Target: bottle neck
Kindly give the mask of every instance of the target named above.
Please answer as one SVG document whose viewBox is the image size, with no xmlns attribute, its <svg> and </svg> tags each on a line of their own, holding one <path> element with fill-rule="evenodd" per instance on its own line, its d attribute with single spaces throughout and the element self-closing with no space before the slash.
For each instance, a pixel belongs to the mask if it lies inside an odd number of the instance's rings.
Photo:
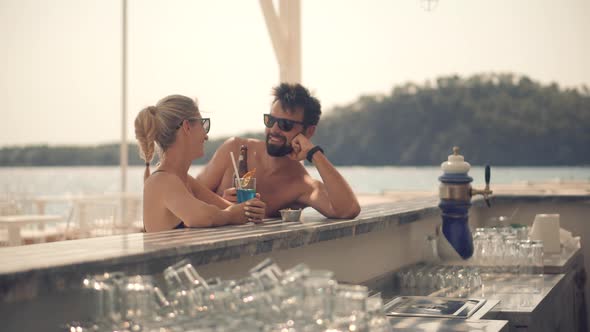
<svg viewBox="0 0 590 332">
<path fill-rule="evenodd" d="M 238 159 L 238 168 L 239 176 L 241 177 L 245 176 L 243 175 L 248 172 L 247 159 L 245 158 L 247 158 L 244 154 L 240 153 L 240 155 Z"/>
</svg>

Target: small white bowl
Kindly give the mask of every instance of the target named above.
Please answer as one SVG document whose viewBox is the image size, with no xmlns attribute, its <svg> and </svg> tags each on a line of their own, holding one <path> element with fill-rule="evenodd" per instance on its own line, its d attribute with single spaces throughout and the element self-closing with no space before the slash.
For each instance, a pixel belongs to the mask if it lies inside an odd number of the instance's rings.
<svg viewBox="0 0 590 332">
<path fill-rule="evenodd" d="M 300 220 L 302 209 L 283 209 L 278 211 L 282 214 L 281 215 L 282 221 L 289 222 L 295 222 L 300 221 Z"/>
</svg>

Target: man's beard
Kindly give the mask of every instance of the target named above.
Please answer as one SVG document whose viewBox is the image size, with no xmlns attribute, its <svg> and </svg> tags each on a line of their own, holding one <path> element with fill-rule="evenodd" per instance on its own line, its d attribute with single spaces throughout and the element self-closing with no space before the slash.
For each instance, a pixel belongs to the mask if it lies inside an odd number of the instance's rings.
<svg viewBox="0 0 590 332">
<path fill-rule="evenodd" d="M 266 146 L 267 152 L 270 156 L 277 157 L 282 157 L 287 155 L 290 154 L 293 150 L 292 146 L 289 144 L 284 136 L 278 136 L 276 135 L 272 137 L 277 137 L 283 139 L 285 142 L 281 145 L 274 145 L 269 143 L 270 134 L 267 134 L 266 139 Z"/>
</svg>

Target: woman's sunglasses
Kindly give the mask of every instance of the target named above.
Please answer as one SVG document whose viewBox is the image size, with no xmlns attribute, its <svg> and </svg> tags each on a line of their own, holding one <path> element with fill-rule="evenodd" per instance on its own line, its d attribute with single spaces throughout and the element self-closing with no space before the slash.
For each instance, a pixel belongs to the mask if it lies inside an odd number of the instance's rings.
<svg viewBox="0 0 590 332">
<path fill-rule="evenodd" d="M 267 128 L 272 128 L 275 123 L 275 121 L 278 125 L 279 129 L 285 132 L 288 132 L 292 130 L 295 125 L 296 124 L 300 124 L 304 126 L 306 125 L 302 122 L 296 121 L 282 118 L 278 118 L 273 116 L 269 114 L 264 114 L 264 123 Z"/>
<path fill-rule="evenodd" d="M 185 120 L 192 122 L 199 120 L 200 120 L 202 126 L 206 134 L 209 132 L 210 128 L 210 118 L 199 118 L 193 117 Z M 176 128 L 177 129 L 181 128 L 182 124 L 184 121 L 184 120 L 180 122 Z"/>
</svg>

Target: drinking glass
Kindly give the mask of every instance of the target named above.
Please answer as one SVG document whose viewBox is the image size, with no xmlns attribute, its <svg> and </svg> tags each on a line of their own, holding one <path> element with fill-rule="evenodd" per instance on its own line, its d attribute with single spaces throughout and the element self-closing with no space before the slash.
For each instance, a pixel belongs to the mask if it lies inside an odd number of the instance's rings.
<svg viewBox="0 0 590 332">
<path fill-rule="evenodd" d="M 476 290 L 482 286 L 482 279 L 481 277 L 479 268 L 475 267 L 471 267 L 466 269 L 467 270 L 468 282 L 468 288 L 472 291 Z"/>
<path fill-rule="evenodd" d="M 192 265 L 186 258 L 165 269 L 163 274 L 168 290 L 168 296 L 171 302 L 171 306 L 174 308 L 175 314 L 183 316 L 187 315 L 192 316 L 207 309 L 203 304 L 203 294 L 200 290 L 209 288 L 208 283 L 200 276 Z"/>
<path fill-rule="evenodd" d="M 491 253 L 490 265 L 489 267 L 490 271 L 496 273 L 500 273 L 504 272 L 503 264 L 504 254 L 504 238 L 501 232 L 496 229 L 496 231 L 492 233 L 489 242 L 489 249 Z"/>
<path fill-rule="evenodd" d="M 516 225 L 512 227 L 514 227 L 516 231 L 516 233 L 518 240 L 528 240 L 529 238 L 529 230 L 528 226 L 524 225 Z"/>
<path fill-rule="evenodd" d="M 105 321 L 118 322 L 122 319 L 121 313 L 123 312 L 124 305 L 123 300 L 124 284 L 127 277 L 123 272 L 109 272 L 105 273 L 86 277 L 83 281 L 83 288 L 94 288 L 94 290 L 98 292 L 100 306 L 102 310 L 102 317 Z"/>
<path fill-rule="evenodd" d="M 184 259 L 171 266 L 167 267 L 164 271 L 164 278 L 167 284 L 170 288 L 177 289 L 186 289 L 202 287 L 208 288 L 207 282 L 201 277 L 193 266 L 188 259 Z"/>
<path fill-rule="evenodd" d="M 203 294 L 202 298 L 204 304 L 209 312 L 214 315 L 232 314 L 237 312 L 241 301 L 231 290 L 236 284 L 234 281 L 224 281 L 220 280 L 220 282 L 212 285 L 210 282 L 208 289 L 200 289 L 199 291 Z"/>
<path fill-rule="evenodd" d="M 243 279 L 237 280 L 230 290 L 238 300 L 237 303 L 237 310 L 241 317 L 254 317 L 261 321 L 268 321 L 277 310 L 273 306 L 273 299 L 270 293 L 264 290 L 264 288 L 259 279 L 250 276 Z"/>
<path fill-rule="evenodd" d="M 485 273 L 490 273 L 494 271 L 496 254 L 495 246 L 494 241 L 496 238 L 496 228 L 483 228 L 484 233 L 483 237 L 484 239 L 481 251 L 482 256 L 482 266 Z"/>
<path fill-rule="evenodd" d="M 303 312 L 304 317 L 312 321 L 325 321 L 330 318 L 332 310 L 332 298 L 337 285 L 337 283 L 333 278 L 334 273 L 332 271 L 322 270 L 312 270 L 303 282 L 304 291 Z"/>
<path fill-rule="evenodd" d="M 531 240 L 524 240 L 520 242 L 520 251 L 519 258 L 520 256 L 519 273 L 519 280 L 521 284 L 520 291 L 524 293 L 535 293 L 539 291 L 538 284 L 534 274 L 535 270 L 534 263 L 534 253 L 533 244 Z"/>
<path fill-rule="evenodd" d="M 352 313 L 365 311 L 366 301 L 368 297 L 368 288 L 365 286 L 357 285 L 339 284 L 336 286 L 333 310 L 334 315 L 339 316 L 347 316 Z"/>
<path fill-rule="evenodd" d="M 280 281 L 283 276 L 283 272 L 277 264 L 270 258 L 266 258 L 258 264 L 249 270 L 249 274 L 255 279 L 259 281 L 263 288 L 268 290 L 274 288 Z"/>
<path fill-rule="evenodd" d="M 519 275 L 532 275 L 533 273 L 532 268 L 533 270 L 532 263 L 532 241 L 528 240 L 522 240 L 519 244 L 520 249 L 519 254 Z"/>
<path fill-rule="evenodd" d="M 422 259 L 424 262 L 433 264 L 437 263 L 440 259 L 438 253 L 437 245 L 437 241 L 436 237 L 428 235 L 425 239 L 424 246 L 422 254 Z"/>
<path fill-rule="evenodd" d="M 372 332 L 390 332 L 392 329 L 391 324 L 389 320 L 383 311 L 383 305 L 381 297 L 368 297 L 366 303 L 367 311 L 368 315 L 367 319 L 368 323 L 368 330 Z"/>
<path fill-rule="evenodd" d="M 95 325 L 100 328 L 105 329 L 114 328 L 121 319 L 122 306 L 121 295 L 122 282 L 125 277 L 124 273 L 120 272 L 113 272 L 94 275 L 89 275 L 84 278 L 82 284 L 82 288 L 87 292 L 91 294 L 95 300 L 96 306 L 96 312 L 94 320 L 90 325 Z"/>
<path fill-rule="evenodd" d="M 127 276 L 123 292 L 124 312 L 126 318 L 131 321 L 156 321 L 162 318 L 162 309 L 168 305 L 167 301 L 160 289 L 156 287 L 152 276 L 144 275 Z"/>
<path fill-rule="evenodd" d="M 340 284 L 336 286 L 335 295 L 333 299 L 333 309 L 332 316 L 328 325 L 328 331 L 362 331 L 366 330 L 366 310 L 368 294 L 368 287 L 357 285 Z"/>
<path fill-rule="evenodd" d="M 544 285 L 544 264 L 543 260 L 544 256 L 544 250 L 543 241 L 539 240 L 531 240 L 531 257 L 533 280 L 534 292 L 541 292 Z"/>
<path fill-rule="evenodd" d="M 474 265 L 482 266 L 486 266 L 486 248 L 488 236 L 484 228 L 476 228 L 473 234 L 473 243 L 474 251 L 473 255 L 471 259 Z"/>
<path fill-rule="evenodd" d="M 241 179 L 236 178 L 234 179 L 235 183 L 235 186 L 237 190 L 237 203 L 241 203 L 251 199 L 255 198 L 256 194 L 256 178 L 252 177 L 248 178 L 239 178 Z"/>
<path fill-rule="evenodd" d="M 165 318 L 172 318 L 170 306 L 164 295 L 154 283 L 152 276 L 137 275 L 128 277 L 122 272 L 113 272 L 85 277 L 83 281 L 83 289 L 95 291 L 98 296 L 99 316 L 92 329 L 109 331 L 125 329 L 139 331 L 152 324 L 157 324 Z"/>
<path fill-rule="evenodd" d="M 519 241 L 516 236 L 512 235 L 506 237 L 504 241 L 504 257 L 503 261 L 505 266 L 508 273 L 516 274 L 518 273 L 519 259 Z"/>
<path fill-rule="evenodd" d="M 448 282 L 447 277 L 447 272 L 451 270 L 444 266 L 440 266 L 437 270 L 435 277 L 436 282 L 435 283 L 436 290 L 447 289 L 453 286 Z"/>
</svg>

